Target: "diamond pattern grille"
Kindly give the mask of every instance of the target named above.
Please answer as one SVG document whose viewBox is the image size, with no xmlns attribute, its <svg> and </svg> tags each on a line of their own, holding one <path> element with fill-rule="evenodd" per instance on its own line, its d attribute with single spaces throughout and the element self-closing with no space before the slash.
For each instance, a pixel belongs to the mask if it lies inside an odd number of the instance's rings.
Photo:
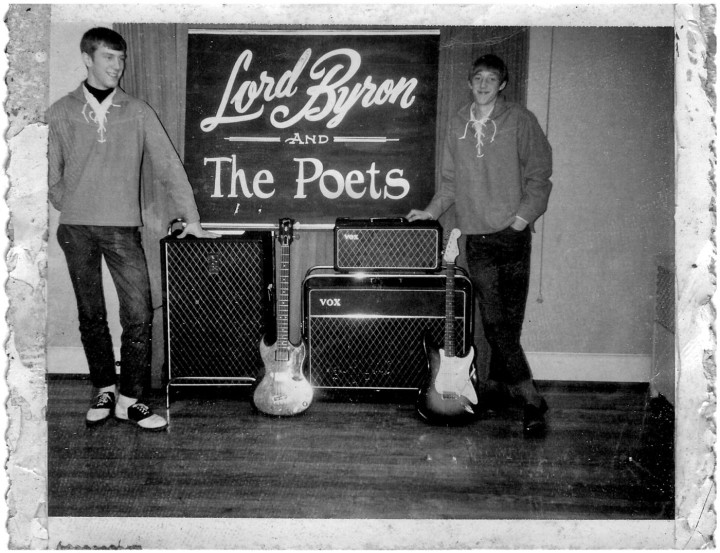
<svg viewBox="0 0 720 553">
<path fill-rule="evenodd" d="M 261 240 L 200 239 L 166 243 L 166 317 L 168 345 L 168 369 L 170 379 L 208 377 L 218 378 L 257 377 L 262 366 L 259 350 L 259 342 L 265 329 L 268 306 L 267 293 L 267 264 L 272 261 Z"/>
<path fill-rule="evenodd" d="M 421 269 L 434 270 L 438 268 L 438 231 L 434 229 L 337 229 L 337 245 L 336 260 L 338 269 L 368 268 L 383 269 Z"/>
<path fill-rule="evenodd" d="M 310 375 L 311 382 L 315 387 L 338 388 L 417 389 L 423 385 L 428 371 L 427 360 L 422 341 L 426 331 L 434 344 L 442 344 L 444 339 L 445 319 L 440 317 L 415 317 L 351 318 L 319 317 L 312 319 L 308 338 Z M 454 320 L 458 356 L 465 353 L 464 319 L 459 317 Z"/>
</svg>

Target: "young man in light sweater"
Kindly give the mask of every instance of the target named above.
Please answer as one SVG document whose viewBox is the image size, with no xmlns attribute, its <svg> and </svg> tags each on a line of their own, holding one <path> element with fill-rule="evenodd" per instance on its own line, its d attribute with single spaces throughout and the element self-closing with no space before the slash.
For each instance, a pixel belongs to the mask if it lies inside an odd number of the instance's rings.
<svg viewBox="0 0 720 553">
<path fill-rule="evenodd" d="M 524 407 L 523 432 L 528 436 L 541 434 L 545 429 L 546 402 L 537 390 L 520 341 L 528 291 L 530 270 L 531 232 L 534 223 L 546 210 L 551 187 L 552 157 L 551 148 L 534 115 L 520 105 L 508 102 L 500 95 L 508 81 L 507 68 L 501 59 L 493 55 L 484 55 L 471 65 L 468 80 L 474 101 L 460 109 L 451 119 L 444 146 L 441 185 L 429 205 L 422 210 L 412 209 L 407 216 L 408 220 L 436 219 L 454 204 L 456 209 L 457 225 L 466 237 L 466 252 L 468 267 L 479 303 L 484 333 L 491 349 L 490 371 L 484 390 L 497 392 L 507 389 L 513 397 L 521 399 Z"/>
<path fill-rule="evenodd" d="M 49 200 L 61 213 L 57 237 L 65 255 L 77 302 L 81 339 L 87 359 L 95 395 L 86 417 L 87 426 L 100 424 L 112 416 L 147 430 L 164 430 L 168 422 L 142 402 L 143 384 L 150 368 L 152 309 L 147 264 L 141 242 L 140 171 L 144 156 L 151 162 L 177 216 L 187 221 L 181 238 L 191 234 L 201 238 L 218 236 L 202 228 L 190 185 L 181 162 L 154 111 L 144 102 L 128 95 L 118 86 L 125 67 L 126 43 L 118 33 L 106 28 L 94 28 L 86 32 L 81 41 L 81 55 L 88 72 L 87 81 L 52 105 L 46 115 L 49 127 Z M 120 380 L 116 382 L 115 362 L 102 286 L 101 261 L 104 257 L 118 294 L 122 330 Z"/>
</svg>

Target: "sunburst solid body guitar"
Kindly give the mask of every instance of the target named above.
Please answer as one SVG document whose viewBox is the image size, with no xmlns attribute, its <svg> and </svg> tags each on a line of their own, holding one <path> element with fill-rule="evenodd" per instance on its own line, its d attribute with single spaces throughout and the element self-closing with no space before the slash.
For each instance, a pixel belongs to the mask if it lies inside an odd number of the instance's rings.
<svg viewBox="0 0 720 553">
<path fill-rule="evenodd" d="M 454 284 L 455 280 L 455 260 L 458 254 L 457 241 L 461 231 L 454 228 L 450 235 L 443 258 L 446 265 L 446 302 L 444 348 L 434 348 L 425 337 L 424 346 L 428 360 L 429 374 L 427 385 L 419 390 L 416 406 L 418 414 L 428 422 L 445 423 L 466 423 L 475 417 L 478 400 L 473 374 L 474 349 L 471 345 L 464 357 L 457 356 L 455 350 L 455 332 L 454 328 L 455 314 Z"/>
<path fill-rule="evenodd" d="M 293 219 L 284 218 L 280 220 L 279 235 L 281 251 L 280 281 L 278 289 L 276 342 L 270 346 L 264 336 L 260 343 L 260 353 L 264 366 L 264 375 L 253 391 L 253 403 L 256 409 L 265 414 L 279 416 L 293 416 L 304 412 L 311 404 L 313 397 L 313 388 L 302 372 L 307 351 L 303 341 L 298 345 L 292 344 L 289 339 L 289 289 L 290 267 L 290 244 L 292 240 Z"/>
</svg>

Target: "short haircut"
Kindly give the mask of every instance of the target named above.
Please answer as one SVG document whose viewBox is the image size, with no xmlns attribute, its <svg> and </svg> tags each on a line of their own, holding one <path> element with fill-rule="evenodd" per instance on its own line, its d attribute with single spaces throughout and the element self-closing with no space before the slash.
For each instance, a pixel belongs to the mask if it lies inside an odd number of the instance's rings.
<svg viewBox="0 0 720 553">
<path fill-rule="evenodd" d="M 127 52 L 127 44 L 120 34 L 111 29 L 103 27 L 97 27 L 86 31 L 81 40 L 80 46 L 81 52 L 88 54 L 92 57 L 95 51 L 102 45 L 110 49 Z"/>
<path fill-rule="evenodd" d="M 478 71 L 483 69 L 496 71 L 500 74 L 501 84 L 506 83 L 509 79 L 508 70 L 503 60 L 499 57 L 493 54 L 487 54 L 477 58 L 472 64 L 468 76 L 468 80 L 472 80 L 474 76 Z"/>
</svg>

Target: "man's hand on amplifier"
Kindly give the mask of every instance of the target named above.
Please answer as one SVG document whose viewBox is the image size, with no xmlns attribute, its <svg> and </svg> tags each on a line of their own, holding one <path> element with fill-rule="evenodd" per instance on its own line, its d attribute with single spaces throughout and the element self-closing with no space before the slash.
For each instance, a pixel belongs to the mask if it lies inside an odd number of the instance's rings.
<svg viewBox="0 0 720 553">
<path fill-rule="evenodd" d="M 406 217 L 410 222 L 417 220 L 429 220 L 433 219 L 432 215 L 426 211 L 416 209 L 412 209 Z"/>
<path fill-rule="evenodd" d="M 217 238 L 221 236 L 219 234 L 204 230 L 199 222 L 191 223 L 185 225 L 182 233 L 177 238 L 183 238 L 189 235 L 193 235 L 198 238 Z"/>
</svg>

